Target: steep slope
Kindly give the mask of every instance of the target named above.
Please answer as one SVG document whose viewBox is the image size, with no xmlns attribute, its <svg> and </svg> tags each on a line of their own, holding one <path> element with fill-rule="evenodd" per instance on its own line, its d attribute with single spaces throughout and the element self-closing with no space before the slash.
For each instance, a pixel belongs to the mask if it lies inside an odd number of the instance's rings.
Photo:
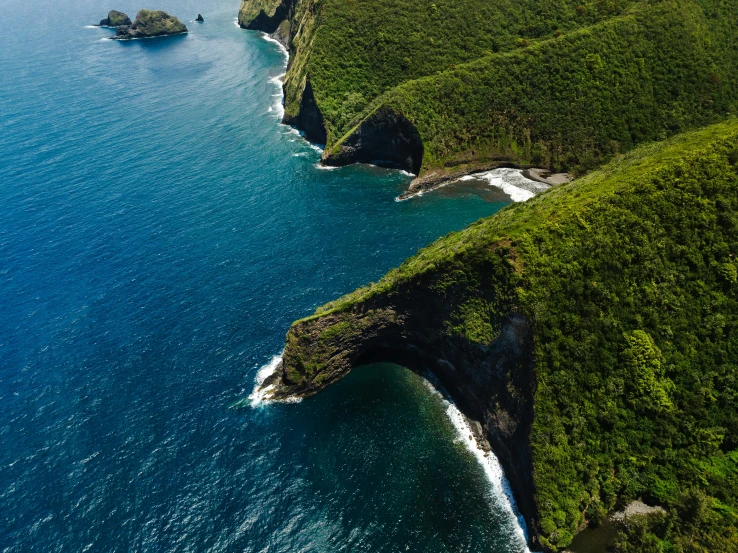
<svg viewBox="0 0 738 553">
<path fill-rule="evenodd" d="M 323 134 L 325 143 L 332 144 L 351 128 L 351 122 L 380 94 L 401 83 L 447 69 L 454 64 L 470 61 L 493 52 L 511 51 L 520 41 L 533 40 L 585 26 L 622 11 L 633 0 L 617 0 L 590 3 L 586 8 L 576 0 L 555 0 L 551 2 L 536 0 L 438 0 L 431 2 L 404 0 L 242 0 L 239 22 L 242 27 L 273 33 L 283 20 L 289 23 L 291 60 L 285 81 L 286 119 L 312 135 Z M 312 111 L 304 123 L 300 117 L 304 108 Z M 322 130 L 318 132 L 316 118 L 320 120 Z"/>
<path fill-rule="evenodd" d="M 282 366 L 268 384 L 273 398 L 314 394 L 364 361 L 380 359 L 433 370 L 467 416 L 479 422 L 506 470 L 535 544 L 554 551 L 565 547 L 586 521 L 600 521 L 612 509 L 637 496 L 664 506 L 669 513 L 628 538 L 633 551 L 691 551 L 738 551 L 738 210 L 738 119 L 640 148 L 570 184 L 554 188 L 525 203 L 517 204 L 433 243 L 376 283 L 323 306 L 311 317 L 294 323 L 288 334 Z"/>
<path fill-rule="evenodd" d="M 485 168 L 503 161 L 583 173 L 616 154 L 627 151 L 637 144 L 662 138 L 718 120 L 738 109 L 738 4 L 700 0 L 669 0 L 632 7 L 627 14 L 511 53 L 492 55 L 451 70 L 401 85 L 381 96 L 354 129 L 326 151 L 324 162 L 337 165 L 385 158 L 422 176 L 414 187 L 430 186 L 461 166 L 471 169 Z M 415 152 L 421 152 L 408 163 L 408 153 L 389 146 L 384 153 L 375 151 L 383 141 L 372 130 L 381 126 L 385 139 L 395 134 L 407 135 L 406 128 L 415 129 Z M 402 121 L 401 127 L 389 121 Z"/>
<path fill-rule="evenodd" d="M 305 131 L 307 139 L 327 144 L 323 162 L 332 166 L 363 161 L 402 168 L 421 176 L 414 187 L 428 187 L 466 170 L 486 168 L 505 162 L 582 173 L 644 141 L 659 139 L 724 118 L 738 109 L 738 5 L 735 0 L 678 0 L 593 2 L 579 4 L 579 0 L 527 1 L 440 0 L 436 2 L 369 0 L 363 2 L 336 0 L 241 0 L 240 25 L 289 37 L 290 61 L 285 81 L 285 121 Z"/>
</svg>

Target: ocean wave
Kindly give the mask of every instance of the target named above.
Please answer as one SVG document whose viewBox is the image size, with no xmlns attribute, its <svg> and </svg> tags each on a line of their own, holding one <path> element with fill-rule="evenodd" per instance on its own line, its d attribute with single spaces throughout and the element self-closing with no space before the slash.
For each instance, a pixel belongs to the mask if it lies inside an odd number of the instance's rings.
<svg viewBox="0 0 738 553">
<path fill-rule="evenodd" d="M 266 33 L 262 33 L 262 38 L 267 41 L 270 42 L 274 43 L 278 45 L 280 50 L 287 58 L 289 57 L 289 53 L 288 51 L 282 43 L 275 39 L 270 36 Z"/>
<path fill-rule="evenodd" d="M 432 374 L 426 374 L 424 380 L 427 388 L 444 402 L 446 409 L 446 415 L 456 430 L 458 441 L 464 444 L 466 448 L 477 460 L 483 469 L 486 477 L 491 486 L 491 492 L 498 504 L 510 515 L 511 529 L 520 543 L 524 553 L 531 553 L 527 546 L 528 534 L 526 522 L 518 510 L 511 488 L 499 461 L 492 451 L 485 451 L 480 445 L 475 436 L 469 421 L 461 412 L 444 389 Z"/>
<path fill-rule="evenodd" d="M 505 168 L 499 168 L 490 171 L 462 177 L 458 180 L 464 181 L 473 180 L 486 180 L 490 185 L 500 189 L 511 198 L 513 202 L 522 202 L 528 200 L 537 194 L 551 187 L 550 186 L 527 178 L 523 175 L 521 169 Z"/>
<path fill-rule="evenodd" d="M 261 367 L 258 371 L 255 378 L 254 388 L 251 394 L 247 397 L 245 401 L 238 402 L 237 405 L 242 405 L 247 402 L 252 408 L 271 403 L 299 403 L 303 398 L 289 398 L 282 400 L 277 400 L 267 399 L 268 393 L 274 389 L 274 385 L 263 386 L 264 382 L 277 371 L 283 360 L 282 356 L 284 352 L 277 355 L 273 356 L 269 362 Z"/>
</svg>

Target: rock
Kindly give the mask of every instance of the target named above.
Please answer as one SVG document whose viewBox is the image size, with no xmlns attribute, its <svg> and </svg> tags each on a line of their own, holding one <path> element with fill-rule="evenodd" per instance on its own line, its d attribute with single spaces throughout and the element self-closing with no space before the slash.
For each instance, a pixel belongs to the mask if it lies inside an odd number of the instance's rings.
<svg viewBox="0 0 738 553">
<path fill-rule="evenodd" d="M 204 22 L 204 19 L 202 15 L 200 14 L 198 14 L 197 18 L 194 20 L 197 22 Z"/>
<path fill-rule="evenodd" d="M 108 18 L 101 20 L 99 26 L 104 27 L 116 27 L 126 25 L 131 25 L 131 21 L 129 17 L 124 13 L 119 11 L 111 10 L 108 14 Z"/>
<path fill-rule="evenodd" d="M 111 37 L 116 40 L 126 40 L 138 38 L 145 38 L 178 34 L 187 33 L 188 31 L 187 27 L 177 18 L 159 10 L 148 10 L 142 9 L 138 13 L 134 22 L 129 26 L 121 26 L 117 27 L 116 37 Z"/>
</svg>

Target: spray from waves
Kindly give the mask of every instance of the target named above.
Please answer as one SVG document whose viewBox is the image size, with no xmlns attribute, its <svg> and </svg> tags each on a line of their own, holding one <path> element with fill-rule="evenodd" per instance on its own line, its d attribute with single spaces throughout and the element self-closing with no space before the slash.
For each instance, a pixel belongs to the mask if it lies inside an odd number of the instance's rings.
<svg viewBox="0 0 738 553">
<path fill-rule="evenodd" d="M 286 73 L 282 73 L 282 74 L 269 78 L 268 83 L 276 85 L 279 87 L 279 92 L 272 95 L 272 98 L 275 98 L 274 104 L 268 108 L 268 112 L 276 112 L 280 120 L 280 122 L 284 115 L 284 99 L 282 85 L 283 87 L 283 79 Z"/>
<path fill-rule="evenodd" d="M 275 43 L 286 58 L 290 57 L 289 56 L 289 52 L 283 44 L 266 33 L 262 33 L 262 38 L 267 41 L 270 42 Z"/>
<path fill-rule="evenodd" d="M 497 457 L 490 451 L 486 451 L 480 446 L 468 421 L 458 408 L 445 390 L 431 373 L 426 373 L 424 377 L 424 382 L 427 388 L 444 402 L 447 416 L 457 432 L 458 439 L 477 460 L 484 470 L 485 475 L 491 486 L 491 492 L 497 501 L 511 518 L 511 529 L 521 546 L 521 553 L 531 553 L 527 546 L 528 535 L 526 522 L 518 510 L 512 491 Z M 512 523 L 513 519 L 518 523 Z"/>
<path fill-rule="evenodd" d="M 234 18 L 234 23 L 237 27 L 241 28 L 241 27 L 238 21 L 238 18 Z"/>
<path fill-rule="evenodd" d="M 551 187 L 543 183 L 526 178 L 519 169 L 505 168 L 499 168 L 489 171 L 472 175 L 468 175 L 460 178 L 461 181 L 476 180 L 485 180 L 491 185 L 500 189 L 511 198 L 513 202 L 521 202 L 526 201 L 541 192 Z"/>
<path fill-rule="evenodd" d="M 277 400 L 267 399 L 268 394 L 273 390 L 274 385 L 263 386 L 264 382 L 281 366 L 283 351 L 279 354 L 272 357 L 269 362 L 261 367 L 256 374 L 253 391 L 248 397 L 235 403 L 232 407 L 240 407 L 248 405 L 253 408 L 276 402 L 285 403 L 299 403 L 302 398 L 290 398 L 283 400 Z"/>
</svg>

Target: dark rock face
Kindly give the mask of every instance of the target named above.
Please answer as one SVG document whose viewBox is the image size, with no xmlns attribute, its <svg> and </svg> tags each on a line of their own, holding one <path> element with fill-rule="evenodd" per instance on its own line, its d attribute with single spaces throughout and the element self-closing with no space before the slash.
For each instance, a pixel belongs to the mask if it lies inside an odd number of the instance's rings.
<svg viewBox="0 0 738 553">
<path fill-rule="evenodd" d="M 194 20 L 197 22 L 204 22 L 204 19 L 202 15 L 200 14 L 198 14 L 197 18 Z"/>
<path fill-rule="evenodd" d="M 140 10 L 137 15 L 135 21 L 129 26 L 121 26 L 117 28 L 116 35 L 113 39 L 120 40 L 127 40 L 139 38 L 146 38 L 179 34 L 188 32 L 187 27 L 177 18 L 159 10 Z"/>
<path fill-rule="evenodd" d="M 424 149 L 422 141 L 416 128 L 404 117 L 387 108 L 382 108 L 363 121 L 358 128 L 341 143 L 325 154 L 322 161 L 325 165 L 342 166 L 357 162 L 402 169 L 417 175 L 421 167 Z"/>
<path fill-rule="evenodd" d="M 533 421 L 533 403 L 536 385 L 532 325 L 512 304 L 502 301 L 499 318 L 494 322 L 499 331 L 486 345 L 449 332 L 447 324 L 469 300 L 468 293 L 460 288 L 438 288 L 444 273 L 440 271 L 418 282 L 401 284 L 399 288 L 371 296 L 346 308 L 295 323 L 288 333 L 282 366 L 265 385 L 273 387 L 271 397 L 309 396 L 342 378 L 355 366 L 369 362 L 382 361 L 393 362 L 417 371 L 431 370 L 467 417 L 480 425 L 481 431 L 504 468 L 521 513 L 526 520 L 532 546 L 538 546 L 538 510 L 536 506 L 530 433 Z M 483 285 L 482 295 L 490 302 L 505 286 Z M 501 271 L 486 265 L 477 270 L 490 281 Z"/>
<path fill-rule="evenodd" d="M 124 13 L 116 10 L 111 10 L 108 14 L 108 18 L 101 20 L 99 26 L 104 27 L 116 27 L 124 25 L 131 25 L 131 21 L 129 17 Z"/>
<path fill-rule="evenodd" d="M 279 5 L 271 16 L 267 14 L 264 10 L 261 10 L 258 15 L 248 22 L 239 21 L 239 24 L 242 28 L 261 31 L 270 34 L 274 33 L 282 22 L 289 19 L 293 15 L 295 5 L 297 0 L 282 0 Z"/>
<path fill-rule="evenodd" d="M 301 100 L 300 109 L 297 117 L 292 117 L 285 114 L 283 121 L 284 124 L 294 125 L 297 128 L 304 131 L 304 135 L 307 140 L 319 144 L 325 144 L 327 140 L 327 133 L 323 121 L 322 115 L 315 101 L 313 90 L 308 78 Z"/>
<path fill-rule="evenodd" d="M 280 23 L 280 24 L 275 31 L 270 34 L 270 37 L 276 40 L 285 47 L 288 51 L 290 47 L 291 25 L 288 19 Z"/>
</svg>

